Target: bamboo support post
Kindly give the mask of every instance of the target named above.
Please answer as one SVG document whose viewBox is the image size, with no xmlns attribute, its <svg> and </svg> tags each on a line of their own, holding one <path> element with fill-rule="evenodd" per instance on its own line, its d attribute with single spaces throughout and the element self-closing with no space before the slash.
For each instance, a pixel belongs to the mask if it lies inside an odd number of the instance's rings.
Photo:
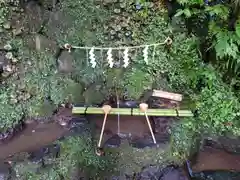
<svg viewBox="0 0 240 180">
<path fill-rule="evenodd" d="M 185 110 L 167 109 L 148 109 L 148 116 L 155 116 L 174 117 L 178 117 L 176 116 L 183 117 L 192 117 L 193 115 L 193 113 L 189 110 Z M 138 108 L 112 108 L 110 112 L 109 111 L 109 115 L 126 115 L 141 116 L 145 116 L 144 112 L 143 112 Z M 104 114 L 104 113 L 101 108 L 91 107 L 73 107 L 72 112 L 74 114 Z"/>
<path fill-rule="evenodd" d="M 153 90 L 152 96 L 154 97 L 158 97 L 168 99 L 175 101 L 180 101 L 178 102 L 182 101 L 182 96 L 181 94 L 173 93 L 168 92 L 159 90 Z"/>
<path fill-rule="evenodd" d="M 148 105 L 145 103 L 141 103 L 139 106 L 141 111 L 144 112 L 146 119 L 146 120 L 148 124 L 149 129 L 153 140 L 154 144 L 156 144 L 156 141 L 155 136 L 153 132 L 152 127 L 149 120 L 147 113 Z"/>
</svg>

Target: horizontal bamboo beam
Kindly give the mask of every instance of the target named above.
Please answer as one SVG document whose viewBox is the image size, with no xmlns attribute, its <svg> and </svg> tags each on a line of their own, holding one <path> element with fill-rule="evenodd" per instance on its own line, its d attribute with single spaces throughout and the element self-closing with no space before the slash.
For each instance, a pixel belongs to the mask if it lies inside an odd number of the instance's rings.
<svg viewBox="0 0 240 180">
<path fill-rule="evenodd" d="M 149 116 L 162 116 L 175 117 L 179 116 L 180 117 L 192 117 L 193 115 L 193 113 L 189 110 L 185 110 L 167 109 L 149 109 L 148 108 L 147 113 Z M 139 116 L 143 116 L 146 115 L 137 108 L 112 108 L 110 113 L 108 114 L 115 115 L 130 115 Z M 73 107 L 72 112 L 74 114 L 104 114 L 102 108 L 90 107 Z"/>
</svg>

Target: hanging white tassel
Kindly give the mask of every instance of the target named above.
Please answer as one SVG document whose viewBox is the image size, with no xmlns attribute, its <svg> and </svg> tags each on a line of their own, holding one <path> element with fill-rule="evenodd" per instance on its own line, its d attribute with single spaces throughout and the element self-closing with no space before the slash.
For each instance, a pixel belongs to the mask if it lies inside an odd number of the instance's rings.
<svg viewBox="0 0 240 180">
<path fill-rule="evenodd" d="M 94 49 L 93 46 L 89 52 L 90 57 L 88 58 L 90 58 L 90 62 L 92 66 L 90 67 L 95 68 L 96 66 L 96 61 L 94 53 Z"/>
<path fill-rule="evenodd" d="M 143 51 L 143 55 L 145 63 L 148 64 L 148 52 L 149 46 L 145 46 L 144 50 Z"/>
<path fill-rule="evenodd" d="M 127 47 L 124 51 L 124 56 L 123 57 L 124 61 L 124 65 L 122 65 L 126 68 L 129 64 L 128 50 L 128 49 Z"/>
<path fill-rule="evenodd" d="M 110 68 L 113 68 L 114 63 L 113 62 L 112 53 L 112 49 L 110 48 L 107 53 L 107 57 L 108 63 Z"/>
</svg>

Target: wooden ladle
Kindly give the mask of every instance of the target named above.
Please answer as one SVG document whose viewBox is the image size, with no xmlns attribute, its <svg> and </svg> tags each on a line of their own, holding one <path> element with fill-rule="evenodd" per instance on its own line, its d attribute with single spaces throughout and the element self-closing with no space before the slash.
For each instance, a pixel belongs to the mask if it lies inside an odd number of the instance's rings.
<svg viewBox="0 0 240 180">
<path fill-rule="evenodd" d="M 156 141 L 155 136 L 153 132 L 152 127 L 149 120 L 147 113 L 148 108 L 148 104 L 144 103 L 142 103 L 138 106 L 140 107 L 140 111 L 144 113 L 149 127 L 151 134 L 154 144 L 156 144 Z"/>
<path fill-rule="evenodd" d="M 96 152 L 97 155 L 100 156 L 104 155 L 103 149 L 101 148 L 101 144 L 103 136 L 103 135 L 105 128 L 107 117 L 110 112 L 112 108 L 110 105 L 104 105 L 102 108 L 103 111 L 105 115 L 104 114 L 104 118 L 103 122 L 100 136 L 98 144 L 98 148 Z"/>
</svg>

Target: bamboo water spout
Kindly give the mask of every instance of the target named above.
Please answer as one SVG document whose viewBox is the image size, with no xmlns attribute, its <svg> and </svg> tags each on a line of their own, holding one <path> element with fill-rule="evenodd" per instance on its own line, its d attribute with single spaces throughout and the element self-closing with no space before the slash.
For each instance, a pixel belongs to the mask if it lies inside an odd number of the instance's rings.
<svg viewBox="0 0 240 180">
<path fill-rule="evenodd" d="M 175 117 L 192 117 L 193 115 L 193 113 L 189 110 L 168 109 L 151 109 L 149 108 L 147 112 L 148 112 L 148 116 L 156 116 Z M 138 108 L 112 108 L 110 112 L 109 111 L 109 115 L 128 115 L 141 116 L 145 116 L 145 113 L 143 112 Z M 104 113 L 101 108 L 91 107 L 73 107 L 72 112 L 74 114 L 104 114 Z"/>
</svg>

